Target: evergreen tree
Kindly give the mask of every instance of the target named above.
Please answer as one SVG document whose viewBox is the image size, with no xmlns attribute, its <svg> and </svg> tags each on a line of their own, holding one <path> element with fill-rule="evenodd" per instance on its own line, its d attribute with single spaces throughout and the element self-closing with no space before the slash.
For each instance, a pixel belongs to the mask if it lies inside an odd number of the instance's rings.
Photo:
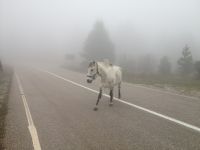
<svg viewBox="0 0 200 150">
<path fill-rule="evenodd" d="M 193 60 L 192 55 L 189 49 L 190 49 L 187 45 L 183 48 L 182 55 L 183 55 L 178 61 L 178 65 L 180 66 L 180 70 L 183 75 L 187 75 L 191 73 L 193 69 Z"/>
<path fill-rule="evenodd" d="M 115 55 L 114 46 L 110 39 L 108 34 L 104 26 L 103 22 L 98 21 L 98 22 L 95 23 L 94 28 L 89 34 L 87 39 L 85 43 L 84 50 L 82 53 L 83 58 L 87 61 L 90 60 L 96 60 L 109 59 L 112 64 L 115 60 Z"/>
</svg>

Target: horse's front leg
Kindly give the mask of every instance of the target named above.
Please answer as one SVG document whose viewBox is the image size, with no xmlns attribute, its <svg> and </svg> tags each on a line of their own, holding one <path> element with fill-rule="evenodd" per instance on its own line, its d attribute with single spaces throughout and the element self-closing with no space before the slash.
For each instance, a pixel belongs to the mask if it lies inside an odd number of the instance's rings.
<svg viewBox="0 0 200 150">
<path fill-rule="evenodd" d="M 121 83 L 119 83 L 118 86 L 118 97 L 120 100 L 121 96 Z"/>
<path fill-rule="evenodd" d="M 113 88 L 111 88 L 110 91 L 110 102 L 109 106 L 112 106 L 113 104 Z"/>
<path fill-rule="evenodd" d="M 98 109 L 98 105 L 100 98 L 101 100 L 102 94 L 102 87 L 100 87 L 98 98 L 96 103 L 96 107 L 95 105 L 94 109 L 96 112 Z"/>
</svg>

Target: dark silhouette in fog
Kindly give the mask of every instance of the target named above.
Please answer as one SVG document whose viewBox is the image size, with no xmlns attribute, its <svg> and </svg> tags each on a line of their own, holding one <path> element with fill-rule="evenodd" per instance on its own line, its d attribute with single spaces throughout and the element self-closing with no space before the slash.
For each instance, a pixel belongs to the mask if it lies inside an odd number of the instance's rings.
<svg viewBox="0 0 200 150">
<path fill-rule="evenodd" d="M 109 59 L 113 64 L 115 60 L 115 52 L 113 43 L 112 43 L 107 31 L 106 30 L 104 25 L 102 21 L 97 21 L 95 24 L 93 29 L 89 34 L 85 43 L 82 54 L 83 58 L 87 61 L 92 60 L 96 60 Z"/>
<path fill-rule="evenodd" d="M 1 73 L 3 70 L 3 66 L 1 60 L 0 61 L 0 69 Z"/>
<path fill-rule="evenodd" d="M 163 75 L 167 75 L 171 74 L 171 62 L 170 64 L 169 60 L 167 56 L 165 56 L 161 58 L 160 61 L 159 69 L 159 73 Z"/>
<path fill-rule="evenodd" d="M 200 80 L 200 61 L 196 61 L 195 64 L 195 70 L 197 71 L 197 75 Z"/>
<path fill-rule="evenodd" d="M 193 69 L 193 59 L 192 54 L 190 50 L 190 48 L 187 44 L 183 49 L 182 53 L 182 57 L 178 60 L 178 64 L 180 68 L 180 73 L 181 71 L 182 75 L 188 75 L 192 73 Z"/>
</svg>

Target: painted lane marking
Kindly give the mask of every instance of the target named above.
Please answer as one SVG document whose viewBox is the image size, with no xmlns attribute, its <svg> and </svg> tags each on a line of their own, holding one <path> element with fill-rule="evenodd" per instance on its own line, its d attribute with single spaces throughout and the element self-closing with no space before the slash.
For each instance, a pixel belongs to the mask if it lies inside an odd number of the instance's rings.
<svg viewBox="0 0 200 150">
<path fill-rule="evenodd" d="M 154 111 L 148 109 L 134 104 L 126 101 L 124 100 L 119 99 L 115 97 L 114 96 L 114 100 L 115 100 L 128 105 L 138 109 L 146 112 L 156 116 L 167 120 L 183 126 L 187 128 L 191 129 L 200 133 L 200 128 L 191 124 L 184 122 L 179 120 L 160 113 L 158 113 Z M 60 76 L 54 73 L 44 70 L 38 69 L 41 71 L 49 74 L 55 77 L 63 80 L 79 87 L 81 87 L 94 93 L 97 93 L 98 95 L 99 92 L 95 90 L 82 85 L 70 80 Z M 110 96 L 106 94 L 103 94 L 104 96 L 109 98 Z"/>
<path fill-rule="evenodd" d="M 21 96 L 24 106 L 27 119 L 28 123 L 28 128 L 31 136 L 34 149 L 35 150 L 41 150 L 41 148 L 38 136 L 37 131 L 32 118 L 29 107 L 28 108 L 28 104 L 25 96 L 24 91 L 22 87 L 22 85 L 20 81 L 19 77 L 15 72 L 15 76 L 17 80 L 17 81 Z"/>
</svg>

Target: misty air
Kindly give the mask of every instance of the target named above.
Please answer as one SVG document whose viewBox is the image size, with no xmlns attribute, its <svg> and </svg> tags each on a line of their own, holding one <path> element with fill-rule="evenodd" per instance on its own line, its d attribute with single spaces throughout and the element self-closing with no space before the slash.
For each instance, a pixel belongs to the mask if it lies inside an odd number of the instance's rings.
<svg viewBox="0 0 200 150">
<path fill-rule="evenodd" d="M 0 149 L 19 150 L 91 150 L 99 149 L 104 150 L 159 150 L 163 149 L 178 150 L 200 150 L 200 41 L 200 2 L 196 0 L 170 0 L 166 1 L 158 0 L 59 0 L 0 0 Z"/>
</svg>

